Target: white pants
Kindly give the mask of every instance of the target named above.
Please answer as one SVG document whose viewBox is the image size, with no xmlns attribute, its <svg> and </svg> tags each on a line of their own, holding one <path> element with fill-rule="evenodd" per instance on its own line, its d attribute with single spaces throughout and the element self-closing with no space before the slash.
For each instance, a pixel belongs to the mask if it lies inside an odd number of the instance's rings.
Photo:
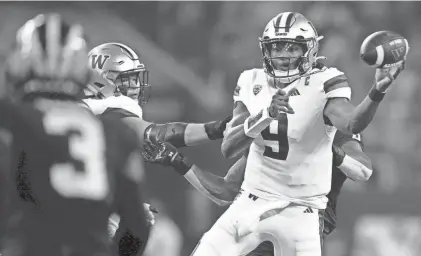
<svg viewBox="0 0 421 256">
<path fill-rule="evenodd" d="M 275 256 L 321 256 L 320 229 L 318 210 L 284 201 L 269 201 L 255 196 L 244 190 L 228 209 L 217 221 L 209 231 L 205 233 L 193 252 L 190 256 L 240 256 L 245 255 L 253 250 L 263 241 L 271 241 L 274 246 Z"/>
</svg>

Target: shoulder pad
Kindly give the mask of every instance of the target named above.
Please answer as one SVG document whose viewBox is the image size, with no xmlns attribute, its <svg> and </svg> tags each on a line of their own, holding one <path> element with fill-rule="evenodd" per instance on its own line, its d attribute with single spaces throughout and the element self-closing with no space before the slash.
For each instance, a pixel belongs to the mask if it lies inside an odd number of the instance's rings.
<svg viewBox="0 0 421 256">
<path fill-rule="evenodd" d="M 343 75 L 345 76 L 344 73 L 336 68 L 332 67 L 327 68 L 329 67 L 324 66 L 323 68 L 319 69 L 313 69 L 311 73 L 311 75 L 315 75 L 320 78 L 324 83 L 332 78 Z"/>
<path fill-rule="evenodd" d="M 257 71 L 256 69 L 249 69 L 251 70 L 246 70 L 241 73 L 238 79 L 237 86 L 241 88 L 246 86 L 252 83 L 253 79 L 253 77 L 256 77 Z"/>
<path fill-rule="evenodd" d="M 109 115 L 116 117 L 114 118 L 119 118 L 119 119 L 127 117 L 134 117 L 139 118 L 139 116 L 122 108 L 108 108 L 100 115 L 103 116 L 111 116 Z"/>
<path fill-rule="evenodd" d="M 89 107 L 95 115 L 99 115 L 103 113 L 108 109 L 122 109 L 135 115 L 142 119 L 143 113 L 141 108 L 138 103 L 134 100 L 126 96 L 117 96 L 117 97 L 113 96 L 103 99 L 85 99 L 84 101 Z"/>
<path fill-rule="evenodd" d="M 246 92 L 249 85 L 253 76 L 253 70 L 246 70 L 242 72 L 239 77 L 233 95 L 234 102 L 239 101 L 247 101 Z"/>
</svg>

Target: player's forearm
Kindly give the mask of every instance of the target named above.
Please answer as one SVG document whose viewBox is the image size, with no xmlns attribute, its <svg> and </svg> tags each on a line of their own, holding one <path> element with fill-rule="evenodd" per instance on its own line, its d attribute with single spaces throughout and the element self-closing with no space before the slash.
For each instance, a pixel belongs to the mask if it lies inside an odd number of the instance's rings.
<svg viewBox="0 0 421 256">
<path fill-rule="evenodd" d="M 379 102 L 374 102 L 368 95 L 355 109 L 351 119 L 350 119 L 347 127 L 349 132 L 353 134 L 356 134 L 361 132 L 369 125 L 373 118 L 376 112 L 379 105 Z"/>
<path fill-rule="evenodd" d="M 217 122 L 208 122 L 210 123 L 203 124 L 199 124 L 189 123 L 186 128 L 184 136 L 184 139 L 186 146 L 195 146 L 204 143 L 208 142 L 212 140 L 222 139 L 223 135 L 223 131 L 219 132 L 215 129 L 213 128 L 216 123 Z"/>
<path fill-rule="evenodd" d="M 199 124 L 189 123 L 176 122 L 164 124 L 153 124 L 148 127 L 145 131 L 145 139 L 151 141 L 157 141 L 159 140 L 168 142 L 178 148 L 188 146 L 192 146 L 207 142 L 211 140 L 221 139 L 223 136 L 223 131 L 221 128 L 221 121 L 211 121 L 213 122 Z"/>
<path fill-rule="evenodd" d="M 223 156 L 228 159 L 232 159 L 238 157 L 244 153 L 250 146 L 254 139 L 246 135 L 244 129 L 244 124 L 241 124 L 228 130 L 223 140 L 221 147 L 221 151 Z"/>
<path fill-rule="evenodd" d="M 359 105 L 355 108 L 351 119 L 350 119 L 347 127 L 349 132 L 356 134 L 361 132 L 369 125 L 373 118 L 376 112 L 379 105 L 385 94 L 375 89 L 375 86 L 373 86 L 369 93 Z"/>
<path fill-rule="evenodd" d="M 364 165 L 364 164 L 357 160 L 351 157 L 346 155 L 343 162 L 338 168 L 344 173 L 351 179 L 355 181 L 366 181 L 371 177 L 372 173 L 372 169 Z"/>
<path fill-rule="evenodd" d="M 225 182 L 224 178 L 202 170 L 198 167 L 196 165 L 192 165 L 190 169 L 184 176 L 189 182 L 194 187 L 200 192 L 207 197 L 217 204 L 221 206 L 227 205 L 231 203 L 235 197 L 235 192 L 230 188 L 228 183 Z"/>
<path fill-rule="evenodd" d="M 334 146 L 334 164 L 345 174 L 351 179 L 355 181 L 367 181 L 371 177 L 372 173 L 372 167 L 371 162 L 368 156 L 367 156 L 362 152 L 346 152 L 342 149 Z"/>
</svg>

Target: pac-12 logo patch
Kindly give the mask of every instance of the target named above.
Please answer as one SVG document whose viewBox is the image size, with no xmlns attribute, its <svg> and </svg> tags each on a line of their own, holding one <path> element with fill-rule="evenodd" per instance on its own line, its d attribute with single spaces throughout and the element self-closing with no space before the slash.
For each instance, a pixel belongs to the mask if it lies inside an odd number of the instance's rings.
<svg viewBox="0 0 421 256">
<path fill-rule="evenodd" d="M 258 84 L 255 84 L 253 88 L 253 92 L 255 96 L 256 95 L 262 90 L 262 85 Z"/>
</svg>

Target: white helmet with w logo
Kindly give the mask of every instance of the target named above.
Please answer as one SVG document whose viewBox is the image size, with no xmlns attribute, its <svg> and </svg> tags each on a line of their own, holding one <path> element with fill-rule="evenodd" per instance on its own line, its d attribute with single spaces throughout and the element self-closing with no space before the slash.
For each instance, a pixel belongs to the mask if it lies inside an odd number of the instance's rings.
<svg viewBox="0 0 421 256">
<path fill-rule="evenodd" d="M 93 80 L 89 83 L 88 88 L 96 97 L 105 98 L 113 95 L 116 93 L 120 93 L 134 99 L 138 99 L 141 104 L 148 102 L 146 90 L 150 89 L 148 82 L 148 72 L 145 67 L 144 63 L 140 62 L 138 55 L 129 47 L 123 44 L 117 43 L 105 43 L 94 48 L 88 53 L 89 59 L 88 66 L 94 71 Z"/>
<path fill-rule="evenodd" d="M 284 83 L 289 83 L 309 73 L 316 61 L 319 46 L 318 41 L 323 37 L 319 37 L 316 30 L 311 22 L 301 14 L 296 12 L 283 12 L 274 17 L 266 26 L 262 36 L 259 40 L 265 72 L 270 76 Z M 271 50 L 277 44 L 286 44 L 284 45 L 294 44 L 301 45 L 303 50 L 303 56 L 289 58 L 287 57 L 271 56 Z M 277 69 L 273 62 L 279 59 L 288 59 L 289 62 L 295 61 L 297 63 L 293 69 L 285 70 Z"/>
</svg>

